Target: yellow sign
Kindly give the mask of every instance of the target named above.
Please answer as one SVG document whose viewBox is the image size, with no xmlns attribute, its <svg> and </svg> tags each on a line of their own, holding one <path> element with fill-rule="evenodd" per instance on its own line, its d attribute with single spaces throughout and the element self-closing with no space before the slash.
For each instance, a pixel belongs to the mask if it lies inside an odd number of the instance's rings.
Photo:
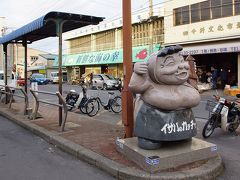
<svg viewBox="0 0 240 180">
<path fill-rule="evenodd" d="M 40 70 L 39 69 L 39 73 L 44 74 L 46 74 L 46 70 L 44 69 Z"/>
</svg>

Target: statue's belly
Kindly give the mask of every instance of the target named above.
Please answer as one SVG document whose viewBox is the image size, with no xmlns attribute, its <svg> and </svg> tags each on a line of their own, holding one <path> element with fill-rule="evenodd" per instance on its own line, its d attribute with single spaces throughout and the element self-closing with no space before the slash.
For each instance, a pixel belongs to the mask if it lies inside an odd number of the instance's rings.
<svg viewBox="0 0 240 180">
<path fill-rule="evenodd" d="M 193 113 L 191 109 L 187 109 L 168 111 L 158 109 L 145 103 L 143 103 L 139 109 L 139 111 L 135 115 L 136 119 L 134 132 L 136 136 L 141 137 L 147 139 L 159 141 L 174 141 L 187 139 L 191 138 L 197 134 L 197 128 L 195 119 Z"/>
</svg>

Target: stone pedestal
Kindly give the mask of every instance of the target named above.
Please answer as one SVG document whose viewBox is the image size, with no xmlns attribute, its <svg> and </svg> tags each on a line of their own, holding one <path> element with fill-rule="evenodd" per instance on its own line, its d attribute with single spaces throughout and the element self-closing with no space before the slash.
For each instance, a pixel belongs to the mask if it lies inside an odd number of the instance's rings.
<svg viewBox="0 0 240 180">
<path fill-rule="evenodd" d="M 131 160 L 137 164 L 141 167 L 146 171 L 152 173 L 160 171 L 166 169 L 170 168 L 174 168 L 178 166 L 184 165 L 198 161 L 211 158 L 217 156 L 217 145 L 195 138 L 190 141 L 172 142 L 168 142 L 164 143 L 160 149 L 156 150 L 145 150 L 138 147 L 137 143 L 137 139 L 135 136 L 134 138 L 122 139 L 117 139 L 116 142 L 117 146 L 117 150 L 126 156 L 130 160 Z"/>
</svg>

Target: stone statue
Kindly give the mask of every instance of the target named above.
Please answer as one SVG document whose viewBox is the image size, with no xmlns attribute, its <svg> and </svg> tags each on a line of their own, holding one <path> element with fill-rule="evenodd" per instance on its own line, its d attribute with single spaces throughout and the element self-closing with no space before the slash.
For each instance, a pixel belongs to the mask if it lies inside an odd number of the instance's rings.
<svg viewBox="0 0 240 180">
<path fill-rule="evenodd" d="M 134 116 L 135 124 L 134 133 L 138 138 L 138 147 L 145 149 L 159 149 L 163 141 L 176 141 L 190 139 L 197 134 L 196 122 L 191 108 L 198 105 L 200 98 L 198 91 L 187 82 L 189 77 L 190 67 L 188 63 L 179 52 L 183 49 L 180 45 L 167 47 L 161 50 L 156 53 L 151 55 L 147 62 L 139 62 L 134 65 L 134 70 L 129 85 L 130 90 L 136 95 L 134 106 Z"/>
<path fill-rule="evenodd" d="M 187 82 L 191 85 L 196 89 L 198 90 L 197 84 L 198 82 L 198 77 L 196 73 L 196 66 L 195 59 L 190 55 L 189 54 L 186 58 L 186 62 L 187 60 L 190 67 L 189 76 L 189 77 Z"/>
</svg>

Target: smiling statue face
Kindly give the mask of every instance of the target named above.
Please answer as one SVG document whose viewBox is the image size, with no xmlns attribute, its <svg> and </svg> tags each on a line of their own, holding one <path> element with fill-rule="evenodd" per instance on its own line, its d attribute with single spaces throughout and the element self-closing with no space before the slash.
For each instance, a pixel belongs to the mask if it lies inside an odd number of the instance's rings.
<svg viewBox="0 0 240 180">
<path fill-rule="evenodd" d="M 158 57 L 156 64 L 155 71 L 155 77 L 159 83 L 160 82 L 161 82 L 165 84 L 177 85 L 182 84 L 187 81 L 187 80 L 189 76 L 189 67 L 188 62 L 184 60 L 183 56 L 178 53 L 173 53 L 175 54 L 168 55 L 164 57 Z"/>
</svg>

